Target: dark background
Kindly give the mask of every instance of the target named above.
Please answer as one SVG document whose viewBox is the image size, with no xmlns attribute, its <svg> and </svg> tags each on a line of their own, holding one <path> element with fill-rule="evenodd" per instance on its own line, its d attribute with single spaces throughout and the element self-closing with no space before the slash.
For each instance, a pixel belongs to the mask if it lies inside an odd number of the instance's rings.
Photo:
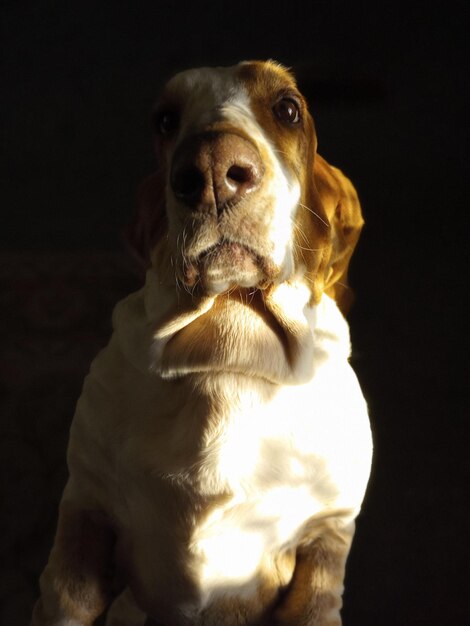
<svg viewBox="0 0 470 626">
<path fill-rule="evenodd" d="M 54 530 L 57 502 L 66 477 L 64 459 L 68 426 L 89 360 L 108 337 L 113 303 L 140 283 L 119 235 L 131 212 L 136 186 L 153 168 L 149 113 L 160 83 L 174 70 L 200 65 L 228 64 L 251 58 L 273 58 L 293 67 L 312 106 L 322 155 L 348 173 L 360 193 L 367 224 L 351 270 L 357 301 L 351 316 L 355 366 L 369 402 L 376 450 L 373 474 L 349 562 L 343 615 L 345 626 L 392 626 L 464 624 L 469 620 L 468 577 L 469 426 L 467 421 L 468 369 L 465 351 L 464 302 L 467 285 L 467 204 L 464 200 L 468 178 L 468 108 L 464 101 L 468 72 L 466 56 L 469 33 L 464 2 L 280 2 L 69 2 L 3 2 L 1 98 L 2 156 L 0 300 L 2 304 L 0 387 L 2 402 L 1 439 L 0 624 L 26 625 Z"/>
</svg>

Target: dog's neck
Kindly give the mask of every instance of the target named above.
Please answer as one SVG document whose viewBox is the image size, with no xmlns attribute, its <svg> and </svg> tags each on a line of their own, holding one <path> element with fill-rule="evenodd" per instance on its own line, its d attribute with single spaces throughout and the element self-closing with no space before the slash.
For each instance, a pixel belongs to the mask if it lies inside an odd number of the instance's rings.
<svg viewBox="0 0 470 626">
<path fill-rule="evenodd" d="M 282 284 L 267 291 L 237 291 L 215 297 L 196 297 L 161 279 L 153 269 L 147 273 L 145 287 L 116 306 L 114 324 L 121 346 L 127 357 L 141 369 L 152 370 L 163 378 L 175 378 L 198 372 L 228 373 L 260 378 L 276 384 L 304 384 L 312 378 L 317 367 L 333 354 L 340 354 L 341 358 L 349 357 L 349 333 L 347 324 L 333 301 L 325 295 L 319 305 L 309 306 L 310 291 L 300 278 Z"/>
</svg>

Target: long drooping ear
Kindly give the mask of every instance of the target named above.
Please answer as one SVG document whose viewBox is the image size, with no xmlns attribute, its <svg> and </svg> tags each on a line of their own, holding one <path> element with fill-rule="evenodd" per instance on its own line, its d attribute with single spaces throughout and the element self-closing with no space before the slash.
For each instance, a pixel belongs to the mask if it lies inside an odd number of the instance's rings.
<svg viewBox="0 0 470 626">
<path fill-rule="evenodd" d="M 314 163 L 314 176 L 315 184 L 323 209 L 330 226 L 330 257 L 325 268 L 325 282 L 324 291 L 335 300 L 343 313 L 348 311 L 353 299 L 351 290 L 348 285 L 348 271 L 349 263 L 361 232 L 364 222 L 358 197 L 356 191 L 351 182 L 340 170 L 328 164 L 321 156 L 317 154 Z"/>
<path fill-rule="evenodd" d="M 134 255 L 146 270 L 151 264 L 151 255 L 157 244 L 164 236 L 167 231 L 167 218 L 165 208 L 165 186 L 164 177 L 157 171 L 142 182 L 138 189 L 136 207 L 134 214 L 124 233 L 125 240 Z"/>
</svg>

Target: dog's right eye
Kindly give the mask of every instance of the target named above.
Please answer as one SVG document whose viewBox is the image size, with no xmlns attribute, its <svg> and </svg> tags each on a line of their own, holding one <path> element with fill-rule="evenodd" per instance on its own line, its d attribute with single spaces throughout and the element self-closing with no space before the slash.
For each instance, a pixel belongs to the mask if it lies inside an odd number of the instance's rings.
<svg viewBox="0 0 470 626">
<path fill-rule="evenodd" d="M 178 129 L 179 123 L 179 116 L 177 112 L 173 110 L 163 110 L 157 111 L 154 115 L 154 128 L 157 133 L 162 136 L 166 137 L 174 133 Z"/>
</svg>

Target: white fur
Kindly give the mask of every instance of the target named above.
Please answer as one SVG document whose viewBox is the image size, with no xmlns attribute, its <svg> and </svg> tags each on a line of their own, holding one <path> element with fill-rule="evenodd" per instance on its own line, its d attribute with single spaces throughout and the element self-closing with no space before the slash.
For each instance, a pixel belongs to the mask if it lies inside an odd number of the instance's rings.
<svg viewBox="0 0 470 626">
<path fill-rule="evenodd" d="M 295 545 L 305 521 L 317 515 L 340 513 L 346 526 L 359 512 L 370 469 L 371 443 L 367 409 L 356 378 L 347 361 L 349 354 L 349 335 L 346 322 L 331 299 L 326 296 L 313 310 L 295 303 L 295 291 L 302 291 L 302 284 L 281 287 L 290 318 L 309 325 L 315 352 L 320 358 L 313 377 L 301 384 L 276 387 L 271 383 L 227 373 L 199 386 L 197 372 L 191 374 L 196 381 L 192 394 L 170 395 L 165 382 L 152 372 L 159 369 L 158 353 L 149 349 L 149 333 L 135 331 L 140 325 L 156 336 L 153 319 L 144 314 L 144 292 L 139 292 L 118 305 L 115 316 L 115 334 L 110 344 L 94 364 L 75 418 L 74 431 L 91 432 L 98 420 L 110 435 L 108 453 L 112 461 L 110 467 L 99 466 L 99 489 L 96 472 L 83 472 L 91 456 L 96 466 L 97 458 L 90 441 L 70 458 L 73 475 L 80 475 L 81 492 L 92 494 L 96 504 L 112 510 L 113 517 L 134 537 L 135 557 L 146 588 L 144 602 L 151 602 L 155 590 L 171 596 L 171 563 L 160 571 L 161 551 L 172 550 L 175 509 L 167 504 L 168 488 L 186 492 L 188 512 L 192 501 L 222 493 L 229 497 L 205 519 L 191 528 L 191 541 L 185 558 L 198 578 L 198 599 L 188 603 L 184 612 L 193 616 L 220 594 L 256 594 L 258 565 Z M 206 394 L 221 398 L 222 411 L 211 415 L 204 414 Z M 112 410 L 100 402 L 103 387 L 116 395 Z M 159 282 L 151 272 L 148 281 L 158 288 Z M 116 480 L 128 486 L 121 494 Z M 146 360 L 138 361 L 135 354 L 147 354 Z M 266 386 L 273 392 L 266 397 Z M 183 390 L 190 390 L 182 380 Z M 125 395 L 117 387 L 126 389 Z"/>
</svg>

